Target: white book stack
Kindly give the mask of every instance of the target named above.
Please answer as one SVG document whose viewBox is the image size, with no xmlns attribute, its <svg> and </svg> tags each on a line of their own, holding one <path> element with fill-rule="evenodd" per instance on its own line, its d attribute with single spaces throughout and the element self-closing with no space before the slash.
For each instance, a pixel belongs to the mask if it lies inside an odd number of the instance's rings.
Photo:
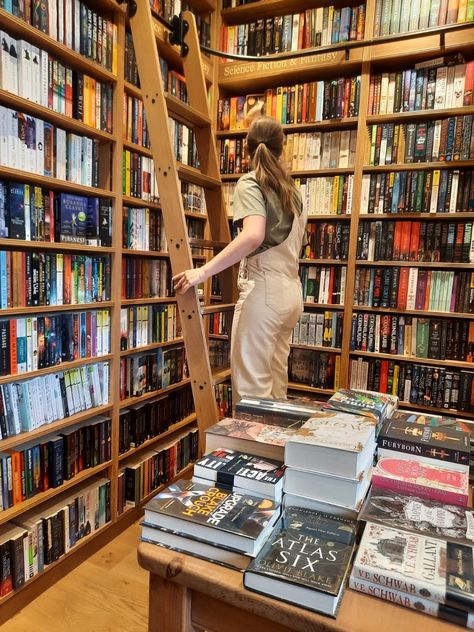
<svg viewBox="0 0 474 632">
<path fill-rule="evenodd" d="M 317 413 L 300 427 L 285 445 L 285 458 L 284 505 L 305 507 L 351 518 L 355 518 L 370 486 L 374 455 L 376 444 L 375 434 L 376 428 L 375 421 L 363 416 L 331 410 L 325 410 Z"/>
</svg>

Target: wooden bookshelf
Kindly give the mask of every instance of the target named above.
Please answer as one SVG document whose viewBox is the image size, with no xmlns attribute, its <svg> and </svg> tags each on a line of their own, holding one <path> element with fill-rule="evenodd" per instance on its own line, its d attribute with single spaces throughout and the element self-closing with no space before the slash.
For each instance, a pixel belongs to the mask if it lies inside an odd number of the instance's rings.
<svg viewBox="0 0 474 632">
<path fill-rule="evenodd" d="M 183 343 L 183 338 L 176 338 L 170 341 L 153 343 L 139 347 L 133 348 L 126 350 L 120 351 L 120 356 L 123 357 L 139 353 L 144 353 L 155 350 L 159 348 L 167 347 L 177 345 Z"/>
</svg>

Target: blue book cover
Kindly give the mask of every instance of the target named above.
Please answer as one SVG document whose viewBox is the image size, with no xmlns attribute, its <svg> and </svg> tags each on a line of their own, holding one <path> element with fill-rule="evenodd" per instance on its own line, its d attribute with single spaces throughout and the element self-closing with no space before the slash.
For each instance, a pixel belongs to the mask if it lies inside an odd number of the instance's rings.
<svg viewBox="0 0 474 632">
<path fill-rule="evenodd" d="M 8 290 L 7 267 L 7 255 L 6 251 L 2 250 L 0 252 L 0 308 L 5 310 L 8 306 Z"/>
<path fill-rule="evenodd" d="M 86 319 L 86 313 L 81 311 L 80 316 L 80 357 L 85 359 L 86 355 L 86 344 L 87 340 Z"/>
<path fill-rule="evenodd" d="M 24 203 L 25 189 L 25 184 L 11 183 L 9 189 L 8 203 L 10 212 L 9 215 L 9 237 L 16 239 L 25 240 L 26 235 L 25 228 L 25 207 Z"/>
<path fill-rule="evenodd" d="M 87 198 L 71 194 L 61 193 L 59 197 L 59 225 L 60 241 L 62 242 L 86 244 L 87 213 L 88 209 Z"/>
<path fill-rule="evenodd" d="M 0 238 L 6 238 L 9 236 L 8 231 L 9 223 L 9 219 L 7 199 L 7 187 L 6 182 L 0 181 Z"/>
<path fill-rule="evenodd" d="M 339 41 L 342 42 L 349 41 L 350 33 L 351 12 L 352 13 L 351 7 L 343 7 L 341 11 L 341 19 L 339 37 Z"/>
</svg>

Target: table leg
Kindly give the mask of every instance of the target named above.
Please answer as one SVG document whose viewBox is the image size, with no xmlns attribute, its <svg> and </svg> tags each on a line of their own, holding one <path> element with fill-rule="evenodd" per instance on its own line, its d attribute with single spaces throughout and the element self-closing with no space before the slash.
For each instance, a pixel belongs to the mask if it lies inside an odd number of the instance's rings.
<svg viewBox="0 0 474 632">
<path fill-rule="evenodd" d="M 191 622 L 191 591 L 185 587 L 170 581 L 165 580 L 158 576 L 150 572 L 149 597 L 149 632 L 193 632 L 194 628 Z"/>
</svg>

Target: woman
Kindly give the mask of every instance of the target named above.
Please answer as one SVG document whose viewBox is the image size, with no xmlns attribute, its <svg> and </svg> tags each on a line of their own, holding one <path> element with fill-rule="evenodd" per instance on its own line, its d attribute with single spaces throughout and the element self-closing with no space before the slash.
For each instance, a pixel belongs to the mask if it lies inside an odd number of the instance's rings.
<svg viewBox="0 0 474 632">
<path fill-rule="evenodd" d="M 302 311 L 302 294 L 298 271 L 298 262 L 305 232 L 306 218 L 299 191 L 281 163 L 284 140 L 283 128 L 274 118 L 260 117 L 251 124 L 247 137 L 247 147 L 253 170 L 240 178 L 235 188 L 233 205 L 234 223 L 241 231 L 235 239 L 203 267 L 182 272 L 173 277 L 176 291 L 181 293 L 240 261 L 238 285 L 240 292 L 234 315 L 231 340 L 231 363 L 234 401 L 239 401 L 243 396 L 266 397 L 285 399 L 287 395 L 288 377 L 288 361 L 291 333 Z"/>
</svg>

